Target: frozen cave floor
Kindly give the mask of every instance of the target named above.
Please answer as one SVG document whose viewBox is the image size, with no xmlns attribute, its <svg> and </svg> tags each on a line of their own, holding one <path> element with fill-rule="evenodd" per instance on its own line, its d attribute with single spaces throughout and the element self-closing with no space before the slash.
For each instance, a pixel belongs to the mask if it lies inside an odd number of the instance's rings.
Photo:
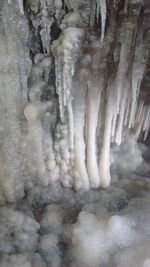
<svg viewBox="0 0 150 267">
<path fill-rule="evenodd" d="M 85 205 L 99 206 L 99 208 L 106 208 L 110 212 L 119 212 L 126 207 L 131 200 L 138 198 L 150 197 L 150 178 L 141 176 L 137 174 L 130 175 L 126 175 L 126 178 L 124 177 L 113 183 L 106 189 L 92 190 L 86 192 L 82 191 L 77 192 L 71 189 L 63 188 L 60 183 L 56 183 L 46 188 L 44 187 L 42 188 L 36 187 L 30 192 L 26 196 L 23 200 L 16 204 L 16 208 L 22 209 L 28 212 L 32 212 L 38 222 L 45 206 L 49 204 L 54 204 L 62 206 L 65 209 L 67 209 L 67 214 L 70 213 L 70 217 L 71 221 L 67 221 L 67 223 L 71 222 L 76 222 L 77 217 L 79 213 Z"/>
<path fill-rule="evenodd" d="M 45 188 L 35 188 L 27 194 L 25 198 L 15 204 L 9 204 L 0 208 L 0 267 L 60 267 L 58 266 L 66 267 L 149 267 L 150 261 L 150 178 L 133 174 L 111 184 L 107 190 L 91 190 L 88 192 L 76 192 L 72 190 L 63 188 L 58 184 Z"/>
</svg>

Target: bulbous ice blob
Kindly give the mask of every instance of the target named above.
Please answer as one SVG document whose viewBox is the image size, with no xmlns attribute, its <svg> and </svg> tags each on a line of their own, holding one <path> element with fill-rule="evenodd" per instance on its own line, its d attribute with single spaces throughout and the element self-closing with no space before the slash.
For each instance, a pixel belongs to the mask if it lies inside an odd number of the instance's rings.
<svg viewBox="0 0 150 267">
<path fill-rule="evenodd" d="M 40 223 L 41 227 L 42 230 L 46 233 L 52 232 L 55 233 L 59 233 L 61 230 L 63 219 L 63 210 L 60 206 L 52 204 L 47 206 L 43 215 L 43 217 Z"/>
<path fill-rule="evenodd" d="M 46 260 L 49 263 L 47 264 L 51 264 L 52 267 L 59 267 L 61 263 L 61 260 L 58 245 L 58 239 L 56 235 L 52 234 L 46 234 L 48 235 L 43 235 L 40 240 L 39 246 L 39 250 L 42 255 Z"/>
</svg>

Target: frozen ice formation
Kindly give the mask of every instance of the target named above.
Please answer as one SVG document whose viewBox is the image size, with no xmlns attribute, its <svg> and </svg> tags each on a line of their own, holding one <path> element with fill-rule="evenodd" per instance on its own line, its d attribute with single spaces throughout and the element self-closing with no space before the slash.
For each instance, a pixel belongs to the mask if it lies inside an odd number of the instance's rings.
<svg viewBox="0 0 150 267">
<path fill-rule="evenodd" d="M 53 19 L 55 15 L 56 21 L 51 24 L 49 41 L 45 36 L 44 41 L 48 41 L 49 51 L 46 48 L 41 37 L 41 44 L 43 48 L 43 56 L 46 58 L 50 55 L 53 59 L 55 66 L 54 86 L 58 97 L 58 104 L 57 111 L 59 118 L 56 123 L 57 125 L 54 131 L 54 136 L 50 137 L 56 165 L 59 170 L 59 178 L 62 184 L 67 187 L 72 187 L 77 190 L 81 189 L 86 190 L 90 188 L 109 187 L 111 179 L 110 169 L 111 161 L 111 146 L 114 144 L 121 147 L 122 142 L 125 143 L 131 132 L 136 140 L 144 134 L 145 141 L 148 134 L 150 124 L 149 113 L 149 104 L 144 105 L 143 99 L 139 97 L 149 56 L 149 39 L 146 33 L 147 27 L 145 16 L 141 20 L 141 12 L 147 12 L 143 8 L 143 1 L 126 1 L 122 11 L 119 14 L 121 23 L 118 26 L 117 17 L 117 9 L 121 2 L 113 1 L 112 5 L 108 1 L 102 0 L 94 1 L 62 1 L 44 1 L 38 2 L 39 10 L 46 10 L 45 13 L 34 11 L 35 5 L 32 1 L 27 4 L 30 9 L 34 12 L 34 16 L 29 12 L 30 19 L 34 26 L 36 20 L 41 22 L 34 27 L 36 32 L 42 28 L 38 25 L 44 25 L 45 18 L 45 14 Z M 59 7 L 61 18 L 57 19 L 56 9 Z M 34 45 L 33 53 L 35 58 L 37 57 L 36 49 Z M 53 37 L 54 30 L 58 31 L 58 35 Z M 35 82 L 35 91 L 38 90 L 39 86 Z M 46 80 L 41 77 L 39 84 Z M 48 87 L 43 84 L 43 92 Z M 53 82 L 50 77 L 48 84 Z M 51 72 L 49 67 L 47 73 Z M 37 51 L 40 50 L 37 46 Z M 65 128 L 65 130 L 59 130 Z"/>
<path fill-rule="evenodd" d="M 148 0 L 0 0 L 0 267 L 150 267 L 150 178 L 150 158 L 149 154 L 150 122 L 150 102 L 149 98 L 150 72 L 150 4 Z"/>
<path fill-rule="evenodd" d="M 131 142 L 132 150 L 137 150 L 137 139 L 146 139 L 149 133 L 150 121 L 150 106 L 143 96 L 145 80 L 149 58 L 149 13 L 148 4 L 141 1 L 127 1 L 123 4 L 119 1 L 96 0 L 73 1 L 47 0 L 8 1 L 7 6 L 4 0 L 1 3 L 0 53 L 1 61 L 0 73 L 1 77 L 0 82 L 1 94 L 0 101 L 1 116 L 0 129 L 1 143 L 0 166 L 0 201 L 4 203 L 6 201 L 13 202 L 23 197 L 25 192 L 31 190 L 35 186 L 47 186 L 59 181 L 65 187 L 73 188 L 77 190 L 85 190 L 109 187 L 111 180 L 110 166 L 117 161 L 117 155 L 130 139 L 135 141 Z M 133 169 L 137 167 L 137 162 L 141 162 L 142 158 L 139 151 Z"/>
</svg>

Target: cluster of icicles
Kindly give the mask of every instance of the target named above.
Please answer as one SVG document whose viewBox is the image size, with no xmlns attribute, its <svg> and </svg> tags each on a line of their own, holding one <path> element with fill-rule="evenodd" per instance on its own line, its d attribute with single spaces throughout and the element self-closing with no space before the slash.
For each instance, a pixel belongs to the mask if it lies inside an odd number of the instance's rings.
<svg viewBox="0 0 150 267">
<path fill-rule="evenodd" d="M 139 102 L 138 98 L 147 60 L 147 56 L 145 50 L 145 44 L 142 38 L 142 29 L 140 28 L 136 40 L 137 44 L 135 50 L 134 60 L 131 68 L 130 59 L 130 54 L 133 40 L 135 36 L 135 29 L 139 14 L 136 14 L 136 18 L 132 21 L 127 21 L 122 29 L 125 34 L 120 43 L 120 47 L 117 47 L 114 52 L 114 61 L 117 67 L 116 75 L 108 81 L 107 86 L 104 80 L 105 74 L 104 72 L 99 73 L 102 55 L 104 53 L 108 54 L 105 48 L 105 29 L 107 8 L 105 0 L 98 0 L 94 6 L 96 10 L 92 12 L 101 18 L 101 37 L 91 36 L 89 43 L 90 47 L 88 51 L 86 43 L 87 37 L 84 27 L 84 21 L 82 15 L 77 11 L 76 4 L 71 1 L 65 1 L 69 10 L 69 6 L 73 5 L 73 11 L 64 16 L 60 26 L 62 32 L 57 40 L 52 43 L 51 50 L 55 60 L 56 90 L 58 96 L 60 121 L 57 125 L 54 136 L 50 134 L 51 126 L 47 127 L 46 135 L 43 139 L 42 124 L 38 115 L 51 109 L 52 103 L 36 104 L 29 104 L 25 111 L 25 114 L 31 134 L 32 143 L 34 143 L 34 149 L 37 145 L 38 163 L 36 169 L 40 169 L 39 174 L 41 178 L 45 173 L 43 150 L 43 140 L 51 139 L 45 142 L 45 147 L 47 152 L 46 163 L 51 174 L 51 180 L 54 172 L 65 187 L 72 187 L 77 190 L 82 189 L 96 188 L 109 186 L 111 178 L 110 173 L 110 149 L 111 143 L 121 144 L 124 129 L 133 129 L 137 138 L 144 132 L 144 139 L 146 139 L 150 125 L 150 106 L 144 106 L 144 102 Z M 49 70 L 51 64 L 49 60 L 50 56 L 46 54 L 40 59 L 36 56 L 35 63 L 40 64 Z M 35 64 L 31 73 L 38 76 L 42 79 L 44 71 L 40 75 Z M 43 46 L 48 53 L 47 44 L 43 43 Z M 90 20 L 91 26 L 93 19 L 91 15 Z M 41 83 L 41 87 L 46 85 Z M 44 7 L 46 9 L 46 0 Z"/>
</svg>

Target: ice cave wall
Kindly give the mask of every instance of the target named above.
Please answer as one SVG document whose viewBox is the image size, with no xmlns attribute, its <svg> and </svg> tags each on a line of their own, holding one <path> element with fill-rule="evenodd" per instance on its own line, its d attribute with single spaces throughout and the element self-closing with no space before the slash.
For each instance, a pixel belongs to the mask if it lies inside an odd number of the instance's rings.
<svg viewBox="0 0 150 267">
<path fill-rule="evenodd" d="M 140 153 L 136 147 L 136 141 L 140 138 L 146 139 L 149 131 L 150 121 L 150 106 L 144 91 L 148 71 L 150 39 L 149 35 L 150 19 L 150 6 L 148 1 L 136 0 L 123 1 L 89 0 L 76 1 L 68 0 L 28 0 L 23 2 L 16 0 L 1 1 L 0 10 L 0 19 L 1 23 L 0 30 L 0 110 L 0 137 L 1 142 L 0 165 L 0 194 L 1 202 L 8 201 L 13 201 L 24 196 L 24 192 L 30 190 L 35 186 L 47 186 L 59 180 L 64 187 L 87 190 L 91 188 L 108 187 L 111 181 L 110 166 L 117 147 L 128 141 L 136 152 L 135 166 L 140 162 Z"/>
</svg>

